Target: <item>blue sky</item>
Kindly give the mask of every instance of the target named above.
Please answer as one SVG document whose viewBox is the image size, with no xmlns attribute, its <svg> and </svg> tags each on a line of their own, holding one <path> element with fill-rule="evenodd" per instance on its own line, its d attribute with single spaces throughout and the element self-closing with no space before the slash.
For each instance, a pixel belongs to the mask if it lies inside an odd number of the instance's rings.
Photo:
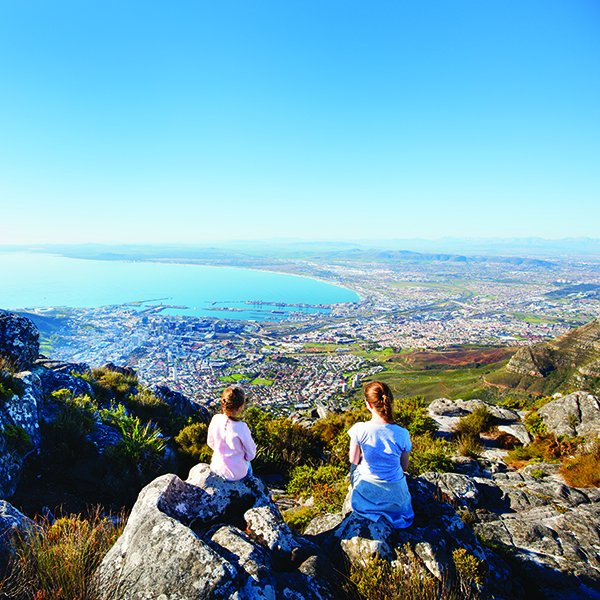
<svg viewBox="0 0 600 600">
<path fill-rule="evenodd" d="M 547 238 L 600 235 L 600 4 L 595 0 L 459 0 L 327 1 L 319 0 L 227 1 L 0 0 L 0 244 L 111 242 L 151 243 L 280 238 L 333 239 L 541 236 Z"/>
</svg>

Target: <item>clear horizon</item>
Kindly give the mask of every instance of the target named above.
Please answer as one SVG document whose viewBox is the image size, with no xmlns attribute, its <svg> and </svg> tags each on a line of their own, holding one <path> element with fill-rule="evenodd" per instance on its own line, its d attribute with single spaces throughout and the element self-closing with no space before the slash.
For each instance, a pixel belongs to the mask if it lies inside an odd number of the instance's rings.
<svg viewBox="0 0 600 600">
<path fill-rule="evenodd" d="M 367 5 L 357 1 L 270 1 L 201 3 L 185 0 L 175 5 L 137 0 L 126 3 L 25 0 L 0 6 L 0 178 L 0 245 L 65 244 L 191 244 L 295 238 L 305 241 L 526 238 L 600 237 L 600 36 L 600 5 L 592 0 L 477 3 L 471 1 L 383 2 Z"/>
</svg>

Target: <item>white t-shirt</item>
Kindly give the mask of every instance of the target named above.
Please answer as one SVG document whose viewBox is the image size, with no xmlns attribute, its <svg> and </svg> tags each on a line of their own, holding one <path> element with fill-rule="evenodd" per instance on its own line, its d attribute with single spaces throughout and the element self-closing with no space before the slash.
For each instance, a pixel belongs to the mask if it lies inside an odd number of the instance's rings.
<svg viewBox="0 0 600 600">
<path fill-rule="evenodd" d="M 402 452 L 410 452 L 412 445 L 408 431 L 396 424 L 377 424 L 370 422 L 360 422 L 352 426 L 348 433 L 350 437 L 361 449 L 361 460 L 356 470 L 363 477 L 385 481 L 399 481 L 405 476 L 400 461 Z"/>
</svg>

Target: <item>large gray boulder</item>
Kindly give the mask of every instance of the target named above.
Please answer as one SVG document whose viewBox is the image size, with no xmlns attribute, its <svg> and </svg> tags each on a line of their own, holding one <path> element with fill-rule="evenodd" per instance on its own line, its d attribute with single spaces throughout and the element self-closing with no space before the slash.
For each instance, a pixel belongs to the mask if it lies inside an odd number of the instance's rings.
<svg viewBox="0 0 600 600">
<path fill-rule="evenodd" d="M 557 399 L 540 408 L 538 412 L 547 427 L 548 431 L 559 436 L 584 436 L 591 437 L 600 435 L 600 399 L 586 392 L 578 391 Z"/>
<path fill-rule="evenodd" d="M 252 600 L 257 599 L 274 600 L 281 598 L 316 600 L 337 600 L 345 597 L 335 579 L 332 564 L 310 542 L 290 532 L 264 485 L 259 479 L 249 475 L 239 482 L 227 482 L 211 472 L 208 466 L 202 464 L 192 469 L 186 482 L 173 475 L 160 477 L 142 490 L 122 535 L 103 560 L 97 574 L 101 599 L 176 598 L 180 600 L 219 599 Z"/>
<path fill-rule="evenodd" d="M 21 372 L 14 377 L 20 382 L 20 395 L 12 394 L 3 400 L 3 404 L 0 408 L 0 498 L 8 498 L 15 492 L 26 453 L 38 447 L 41 442 L 41 436 L 39 423 L 43 400 L 43 394 L 40 380 L 36 375 L 29 372 Z"/>
<path fill-rule="evenodd" d="M 598 490 L 570 488 L 549 476 L 539 479 L 522 472 L 495 473 L 490 479 L 461 476 L 454 474 L 426 474 L 420 478 L 435 487 L 435 494 L 468 515 L 477 536 L 500 549 L 517 565 L 526 585 L 535 588 L 540 597 L 551 599 L 568 599 L 583 598 L 600 600 L 600 495 Z"/>
<path fill-rule="evenodd" d="M 19 538 L 24 539 L 37 530 L 35 523 L 7 502 L 0 499 L 0 578 L 6 572 L 11 560 L 15 555 L 15 545 Z"/>
<path fill-rule="evenodd" d="M 9 363 L 13 371 L 21 371 L 29 369 L 38 356 L 39 352 L 39 332 L 36 326 L 30 319 L 4 311 L 0 311 L 0 357 L 4 357 Z"/>
</svg>

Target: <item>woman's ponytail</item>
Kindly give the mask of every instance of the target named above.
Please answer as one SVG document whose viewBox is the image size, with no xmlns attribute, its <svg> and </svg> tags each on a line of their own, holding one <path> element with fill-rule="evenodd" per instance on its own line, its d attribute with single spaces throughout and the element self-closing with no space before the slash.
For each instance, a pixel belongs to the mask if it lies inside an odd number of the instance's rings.
<svg viewBox="0 0 600 600">
<path fill-rule="evenodd" d="M 394 424 L 393 410 L 392 408 L 393 402 L 393 396 L 389 387 L 385 382 L 375 381 L 367 384 L 364 388 L 365 399 L 371 404 L 379 415 L 389 424 Z"/>
</svg>

